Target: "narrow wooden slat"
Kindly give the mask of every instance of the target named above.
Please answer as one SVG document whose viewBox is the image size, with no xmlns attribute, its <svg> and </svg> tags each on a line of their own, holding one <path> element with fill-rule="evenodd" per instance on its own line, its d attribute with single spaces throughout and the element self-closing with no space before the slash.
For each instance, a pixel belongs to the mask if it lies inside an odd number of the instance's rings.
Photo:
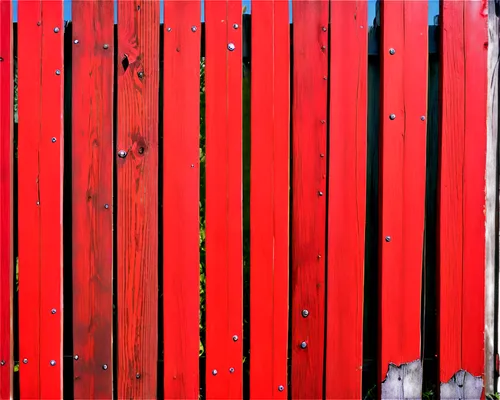
<svg viewBox="0 0 500 400">
<path fill-rule="evenodd" d="M 240 0 L 207 0 L 205 4 L 206 36 L 206 249 L 206 372 L 206 394 L 208 399 L 238 399 L 242 397 L 242 296 L 242 93 L 242 5 Z"/>
<path fill-rule="evenodd" d="M 251 153 L 250 226 L 251 259 L 250 278 L 250 351 L 251 355 L 250 374 L 250 399 L 287 399 L 288 300 L 288 239 L 289 217 L 289 159 L 290 69 L 289 7 L 287 2 L 277 0 L 253 2 L 252 11 L 252 75 L 251 106 L 252 149 Z"/>
<path fill-rule="evenodd" d="M 163 239 L 164 267 L 163 278 L 164 308 L 165 312 L 164 321 L 164 398 L 198 398 L 199 388 L 199 213 L 199 145 L 200 123 L 199 115 L 200 105 L 200 64 L 201 30 L 200 15 L 201 9 L 200 0 L 166 0 L 165 4 L 164 87 L 164 141 L 163 224 L 164 228 Z"/>
<path fill-rule="evenodd" d="M 72 207 L 73 306 L 74 396 L 79 399 L 112 398 L 112 330 L 113 326 L 112 247 L 112 228 L 113 98 L 113 27 L 114 3 L 109 0 L 88 1 L 79 0 L 72 3 L 73 22 L 72 123 Z"/>
<path fill-rule="evenodd" d="M 363 0 L 355 1 L 342 1 L 330 0 L 330 44 L 330 110 L 328 228 L 328 279 L 326 361 L 326 398 L 335 399 L 361 398 L 363 318 L 364 262 L 366 206 L 367 118 L 367 85 L 368 51 L 367 2 Z"/>
<path fill-rule="evenodd" d="M 158 311 L 158 114 L 160 9 L 158 0 L 119 0 L 118 5 L 118 92 L 116 164 L 117 172 L 117 275 L 118 355 L 117 362 L 118 398 L 155 398 L 157 386 Z"/>
<path fill-rule="evenodd" d="M 12 32 L 12 5 L 11 0 L 0 0 L 0 399 L 10 399 L 12 394 L 13 348 L 12 325 L 13 249 L 13 207 L 12 188 L 13 160 L 13 70 L 12 43 L 13 39 Z"/>
<path fill-rule="evenodd" d="M 439 313 L 440 333 L 439 342 L 440 382 L 447 382 L 458 370 L 463 369 L 475 376 L 482 376 L 484 371 L 484 316 L 485 208 L 485 181 L 487 82 L 487 3 L 480 1 L 443 1 L 441 12 L 442 20 L 441 107 L 441 124 L 440 128 L 441 154 L 439 196 Z"/>
<path fill-rule="evenodd" d="M 21 398 L 62 398 L 62 210 L 63 134 L 63 1 L 40 2 L 19 2 L 19 45 L 18 49 L 19 69 L 19 176 L 19 227 L 19 309 Z"/>
<path fill-rule="evenodd" d="M 291 358 L 291 390 L 292 398 L 316 399 L 322 397 L 323 381 L 325 301 L 326 192 L 327 115 L 328 61 L 328 36 L 329 2 L 320 0 L 293 1 L 293 75 L 292 150 L 293 157 L 292 168 L 292 255 L 292 269 L 291 286 L 292 296 L 291 319 L 292 327 Z M 302 316 L 307 312 L 307 317 Z"/>
</svg>

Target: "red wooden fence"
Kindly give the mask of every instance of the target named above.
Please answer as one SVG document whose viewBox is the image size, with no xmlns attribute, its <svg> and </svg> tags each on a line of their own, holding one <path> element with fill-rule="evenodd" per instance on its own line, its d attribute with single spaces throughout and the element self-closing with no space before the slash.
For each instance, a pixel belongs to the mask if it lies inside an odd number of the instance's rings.
<svg viewBox="0 0 500 400">
<path fill-rule="evenodd" d="M 71 32 L 63 21 L 63 1 L 18 1 L 17 48 L 13 47 L 12 1 L 0 0 L 0 398 L 62 398 L 65 386 L 78 398 L 198 398 L 304 398 L 359 399 L 367 392 L 363 340 L 371 329 L 378 339 L 377 388 L 383 399 L 423 396 L 423 278 L 426 219 L 426 186 L 428 114 L 428 2 L 404 0 L 382 2 L 380 53 L 380 146 L 371 148 L 380 157 L 378 237 L 365 236 L 370 172 L 369 111 L 369 28 L 367 0 L 252 1 L 251 60 L 248 64 L 241 0 L 205 0 L 202 24 L 200 0 L 164 0 L 164 24 L 160 24 L 160 1 L 74 0 Z M 437 253 L 437 355 L 442 398 L 461 397 L 471 381 L 475 399 L 484 394 L 484 301 L 486 116 L 488 36 L 484 0 L 443 0 L 441 5 L 440 92 Z M 365 280 L 366 247 L 371 239 L 377 242 L 379 283 Z M 200 203 L 206 208 L 206 270 L 200 252 Z M 243 60 L 250 68 L 250 110 L 243 110 Z M 378 326 L 367 324 L 366 302 L 378 303 Z M 200 278 L 206 277 L 206 314 L 200 312 Z M 243 140 L 244 120 L 250 112 L 249 154 Z M 200 55 L 206 67 L 204 92 L 200 93 Z M 63 310 L 63 285 L 70 278 L 69 303 Z M 377 285 L 378 298 L 366 298 L 365 285 Z M 244 229 L 244 205 L 249 195 L 249 232 Z M 243 164 L 250 162 L 249 188 L 245 188 Z M 17 136 L 13 135 L 15 100 L 19 110 Z M 206 132 L 206 148 L 200 145 L 200 128 Z M 70 342 L 71 354 L 63 354 L 63 342 Z M 18 97 L 14 97 L 14 69 L 17 75 Z M 476 378 L 472 380 L 456 373 L 462 369 Z M 200 359 L 200 337 L 207 356 Z M 18 256 L 19 292 L 16 278 Z"/>
</svg>

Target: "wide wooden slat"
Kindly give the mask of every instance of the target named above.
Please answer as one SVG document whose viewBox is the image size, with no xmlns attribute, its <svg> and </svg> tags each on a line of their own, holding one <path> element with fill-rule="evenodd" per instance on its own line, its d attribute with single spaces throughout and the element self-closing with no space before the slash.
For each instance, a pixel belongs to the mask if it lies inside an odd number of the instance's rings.
<svg viewBox="0 0 500 400">
<path fill-rule="evenodd" d="M 164 265 L 163 277 L 164 309 L 164 398 L 197 398 L 199 391 L 199 261 L 199 167 L 200 103 L 200 59 L 201 33 L 200 14 L 201 8 L 199 0 L 166 0 L 165 4 L 164 91 L 164 128 L 163 155 L 164 159 L 163 204 L 163 243 Z"/>
<path fill-rule="evenodd" d="M 362 347 L 363 331 L 364 252 L 365 248 L 367 135 L 367 72 L 368 64 L 367 1 L 342 1 L 330 0 L 330 102 L 328 220 L 328 283 L 326 355 L 326 397 L 332 399 L 353 399 L 362 397 L 361 384 L 363 357 Z"/>
<path fill-rule="evenodd" d="M 160 9 L 158 0 L 119 0 L 118 5 L 118 97 L 116 163 L 117 175 L 117 275 L 118 354 L 117 362 L 118 398 L 155 398 L 157 386 L 158 332 L 158 139 L 159 55 Z"/>
<path fill-rule="evenodd" d="M 242 307 L 242 110 L 242 5 L 240 0 L 207 0 L 205 4 L 206 36 L 206 250 L 206 393 L 207 399 L 239 399 L 243 396 L 242 351 L 242 326 L 243 322 Z"/>
<path fill-rule="evenodd" d="M 291 247 L 292 269 L 291 286 L 292 294 L 291 321 L 292 325 L 291 358 L 291 390 L 292 398 L 301 399 L 321 398 L 323 391 L 323 365 L 324 359 L 325 315 L 326 187 L 327 118 L 328 60 L 328 36 L 329 2 L 320 0 L 293 1 L 293 91 L 292 152 L 293 156 L 292 171 L 292 204 Z"/>
<path fill-rule="evenodd" d="M 62 398 L 62 208 L 63 140 L 63 1 L 58 1 L 19 2 L 19 42 L 18 50 L 19 72 L 19 167 L 18 171 L 19 187 L 19 216 L 19 321 L 20 343 L 20 392 L 22 398 Z"/>
<path fill-rule="evenodd" d="M 12 322 L 13 254 L 13 198 L 12 183 L 13 165 L 12 161 L 13 151 L 13 70 L 12 43 L 13 39 L 12 32 L 12 5 L 11 0 L 0 0 L 0 399 L 10 399 L 12 395 L 13 349 Z"/>
<path fill-rule="evenodd" d="M 441 122 L 440 126 L 441 154 L 439 196 L 439 323 L 440 331 L 439 344 L 440 382 L 447 382 L 458 370 L 463 369 L 476 376 L 482 376 L 484 369 L 484 324 L 485 192 L 487 78 L 487 3 L 480 1 L 443 1 L 441 11 L 442 28 L 441 96 Z"/>
<path fill-rule="evenodd" d="M 112 398 L 112 373 L 113 369 L 112 344 L 113 313 L 112 258 L 112 219 L 113 109 L 113 19 L 114 9 L 113 1 L 107 0 L 89 1 L 79 0 L 72 3 L 73 20 L 72 123 L 72 214 L 73 304 L 74 396 L 79 399 Z"/>
<path fill-rule="evenodd" d="M 288 258 L 289 198 L 289 160 L 290 68 L 289 7 L 287 1 L 273 0 L 253 2 L 252 11 L 252 75 L 257 79 L 252 79 L 251 102 L 251 125 L 252 133 L 251 137 L 250 242 L 251 246 L 250 253 L 251 264 L 250 273 L 250 351 L 251 355 L 250 374 L 250 399 L 287 399 L 288 303 Z"/>
</svg>

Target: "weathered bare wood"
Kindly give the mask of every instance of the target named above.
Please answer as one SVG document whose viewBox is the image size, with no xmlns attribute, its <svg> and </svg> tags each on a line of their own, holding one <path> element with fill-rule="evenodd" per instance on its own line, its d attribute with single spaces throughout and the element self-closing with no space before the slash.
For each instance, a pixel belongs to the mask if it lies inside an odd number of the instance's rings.
<svg viewBox="0 0 500 400">
<path fill-rule="evenodd" d="M 381 396 L 382 399 L 405 400 L 422 398 L 422 364 L 420 360 L 415 360 L 415 361 L 403 364 L 399 366 L 391 363 L 389 366 L 386 378 L 382 383 Z"/>
<path fill-rule="evenodd" d="M 466 371 L 460 370 L 446 383 L 441 383 L 440 394 L 440 400 L 480 400 L 483 386 L 483 379 L 480 377 L 475 377 Z"/>
</svg>

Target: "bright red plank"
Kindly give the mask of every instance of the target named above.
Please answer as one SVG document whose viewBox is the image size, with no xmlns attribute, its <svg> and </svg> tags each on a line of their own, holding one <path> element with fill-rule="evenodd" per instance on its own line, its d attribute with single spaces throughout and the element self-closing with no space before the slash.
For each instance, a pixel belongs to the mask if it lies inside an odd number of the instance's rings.
<svg viewBox="0 0 500 400">
<path fill-rule="evenodd" d="M 428 33 L 428 4 L 423 1 L 392 1 L 383 3 L 381 8 L 382 28 L 381 54 L 382 70 L 380 173 L 380 199 L 381 221 L 379 242 L 380 252 L 380 353 L 379 382 L 384 381 L 390 362 L 398 365 L 420 359 L 421 342 L 420 338 L 422 262 L 424 229 L 425 194 L 427 87 Z"/>
<path fill-rule="evenodd" d="M 20 348 L 20 389 L 22 398 L 62 398 L 62 196 L 63 156 L 63 1 L 31 1 L 19 3 L 18 49 L 19 75 L 19 142 L 18 146 L 19 164 L 18 174 L 19 184 L 19 248 L 19 316 Z"/>
<path fill-rule="evenodd" d="M 12 37 L 12 8 L 10 0 L 0 0 L 0 399 L 10 399 L 12 395 L 12 374 L 13 368 L 12 305 L 13 269 L 12 223 L 13 219 L 12 178 L 13 170 L 12 166 L 13 144 L 13 78 Z"/>
<path fill-rule="evenodd" d="M 367 68 L 368 64 L 367 33 L 367 0 L 349 1 L 330 0 L 330 7 L 330 115 L 329 168 L 328 229 L 328 278 L 326 360 L 326 399 L 353 399 L 362 397 L 361 384 L 363 357 L 362 349 L 363 327 L 364 256 L 365 244 L 366 200 L 367 120 Z"/>
<path fill-rule="evenodd" d="M 80 0 L 72 2 L 73 23 L 72 120 L 72 210 L 73 242 L 72 246 L 73 268 L 73 303 L 74 397 L 83 399 L 112 397 L 112 336 L 113 320 L 112 251 L 112 181 L 113 147 L 113 57 L 114 3 L 109 0 L 88 1 Z"/>
<path fill-rule="evenodd" d="M 119 0 L 118 5 L 118 94 L 116 164 L 118 181 L 117 190 L 117 228 L 118 354 L 117 362 L 118 398 L 156 398 L 157 381 L 158 318 L 158 136 L 159 56 L 160 9 L 158 0 Z"/>
<path fill-rule="evenodd" d="M 199 178 L 200 90 L 201 6 L 199 0 L 165 0 L 164 45 L 164 134 L 163 149 L 164 153 L 163 210 L 163 243 L 164 265 L 163 273 L 164 321 L 164 398 L 198 398 L 199 390 L 199 278 Z"/>
<path fill-rule="evenodd" d="M 252 8 L 252 57 L 251 124 L 252 134 L 250 208 L 251 221 L 250 230 L 250 255 L 252 266 L 250 270 L 250 351 L 251 355 L 250 374 L 250 399 L 287 399 L 288 295 L 289 164 L 290 68 L 289 5 L 285 0 L 254 1 Z"/>
<path fill-rule="evenodd" d="M 206 0 L 205 5 L 206 53 L 206 265 L 206 395 L 208 399 L 238 399 L 242 397 L 242 326 L 243 322 L 242 309 L 242 125 L 242 0 Z"/>
<path fill-rule="evenodd" d="M 484 372 L 484 259 L 485 250 L 484 231 L 486 139 L 487 55 L 487 2 L 475 1 L 443 1 L 441 10 L 442 34 L 441 93 L 441 122 L 440 126 L 441 154 L 439 196 L 439 319 L 440 333 L 439 342 L 440 382 L 447 382 L 458 370 L 463 369 L 476 376 L 482 376 Z"/>
<path fill-rule="evenodd" d="M 292 398 L 316 399 L 322 397 L 323 387 L 325 287 L 326 193 L 326 170 L 327 134 L 328 44 L 329 2 L 321 0 L 293 1 L 293 100 L 292 143 L 293 165 L 292 226 L 292 270 L 291 285 L 292 295 L 291 390 Z"/>
</svg>

